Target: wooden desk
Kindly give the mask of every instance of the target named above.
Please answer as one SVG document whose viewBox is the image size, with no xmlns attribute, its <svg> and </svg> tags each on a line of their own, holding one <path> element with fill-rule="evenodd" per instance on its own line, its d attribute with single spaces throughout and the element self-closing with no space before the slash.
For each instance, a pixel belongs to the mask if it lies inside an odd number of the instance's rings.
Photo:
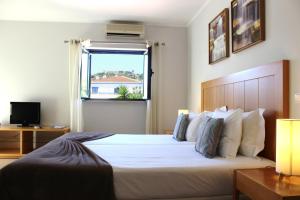
<svg viewBox="0 0 300 200">
<path fill-rule="evenodd" d="M 234 187 L 233 200 L 239 200 L 239 192 L 243 193 L 249 197 L 254 200 L 300 200 L 300 176 L 280 176 L 275 172 L 275 168 L 261 168 L 257 169 L 252 169 L 234 170 Z"/>
<path fill-rule="evenodd" d="M 18 127 L 10 126 L 6 127 L 0 126 L 0 158 L 18 158 L 34 150 L 35 144 L 37 143 L 33 140 L 35 139 L 34 135 L 37 134 L 42 133 L 46 133 L 52 135 L 56 137 L 66 133 L 70 131 L 70 129 L 68 128 L 59 129 L 48 127 L 44 127 L 37 129 L 36 129 L 32 127 Z M 43 140 L 38 146 L 37 144 L 38 147 L 48 142 L 48 141 Z M 53 136 L 52 139 L 54 139 Z M 50 138 L 49 141 L 51 140 Z"/>
</svg>

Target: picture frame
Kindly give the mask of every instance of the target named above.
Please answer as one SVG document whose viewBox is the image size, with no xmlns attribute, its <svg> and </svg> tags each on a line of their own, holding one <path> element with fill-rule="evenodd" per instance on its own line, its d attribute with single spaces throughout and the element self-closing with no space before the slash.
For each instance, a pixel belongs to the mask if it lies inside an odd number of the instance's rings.
<svg viewBox="0 0 300 200">
<path fill-rule="evenodd" d="M 227 8 L 221 12 L 210 22 L 208 26 L 209 33 L 209 43 L 208 41 L 209 49 L 209 64 L 213 64 L 222 60 L 229 57 L 229 9 Z"/>
<path fill-rule="evenodd" d="M 231 29 L 232 53 L 236 53 L 248 48 L 261 42 L 265 40 L 265 0 L 231 0 Z"/>
</svg>

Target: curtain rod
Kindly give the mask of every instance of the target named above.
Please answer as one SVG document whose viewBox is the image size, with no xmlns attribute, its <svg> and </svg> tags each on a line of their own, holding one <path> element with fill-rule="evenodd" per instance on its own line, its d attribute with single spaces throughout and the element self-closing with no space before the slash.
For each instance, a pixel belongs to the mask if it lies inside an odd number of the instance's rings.
<svg viewBox="0 0 300 200">
<path fill-rule="evenodd" d="M 149 44 L 146 42 L 125 42 L 119 41 L 121 42 L 106 41 L 98 41 L 92 40 L 89 42 L 94 43 L 103 43 L 118 44 Z M 67 40 L 64 40 L 64 43 L 68 43 L 71 41 Z M 80 42 L 80 40 L 75 40 L 76 42 Z"/>
</svg>

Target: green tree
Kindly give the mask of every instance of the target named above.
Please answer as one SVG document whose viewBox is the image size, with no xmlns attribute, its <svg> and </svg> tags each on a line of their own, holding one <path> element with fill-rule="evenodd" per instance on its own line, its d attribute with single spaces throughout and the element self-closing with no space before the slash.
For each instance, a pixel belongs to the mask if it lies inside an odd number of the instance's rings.
<svg viewBox="0 0 300 200">
<path fill-rule="evenodd" d="M 143 93 L 142 95 L 141 91 L 135 91 L 132 93 L 129 92 L 127 87 L 122 85 L 116 89 L 117 93 L 119 94 L 118 99 L 126 100 L 127 99 L 142 99 L 143 97 Z"/>
<path fill-rule="evenodd" d="M 129 95 L 129 92 L 127 87 L 126 86 L 122 86 L 122 84 L 119 88 L 118 93 L 120 96 L 117 98 L 122 99 L 127 99 Z"/>
<path fill-rule="evenodd" d="M 129 93 L 128 98 L 129 99 L 142 99 L 143 98 L 143 94 L 139 93 Z"/>
</svg>

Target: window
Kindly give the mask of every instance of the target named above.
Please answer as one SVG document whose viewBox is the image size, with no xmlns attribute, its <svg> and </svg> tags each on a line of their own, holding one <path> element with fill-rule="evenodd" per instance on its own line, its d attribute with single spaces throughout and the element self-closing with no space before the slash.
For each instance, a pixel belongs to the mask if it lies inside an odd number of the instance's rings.
<svg viewBox="0 0 300 200">
<path fill-rule="evenodd" d="M 151 48 L 147 49 L 140 49 L 136 50 L 126 49 L 85 49 L 82 54 L 81 77 L 81 97 L 85 99 L 104 99 L 127 100 L 143 100 L 150 99 L 150 90 L 152 70 L 151 69 Z"/>
</svg>

